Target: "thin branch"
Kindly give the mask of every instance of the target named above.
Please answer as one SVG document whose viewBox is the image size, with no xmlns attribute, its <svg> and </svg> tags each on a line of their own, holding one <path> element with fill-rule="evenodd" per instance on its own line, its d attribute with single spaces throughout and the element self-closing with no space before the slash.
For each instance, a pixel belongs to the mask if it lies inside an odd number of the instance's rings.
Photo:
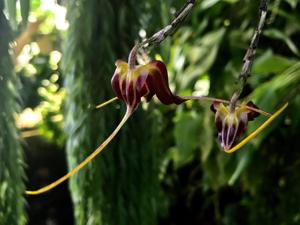
<svg viewBox="0 0 300 225">
<path fill-rule="evenodd" d="M 260 12 L 260 17 L 258 25 L 250 43 L 250 45 L 243 59 L 244 63 L 239 76 L 240 88 L 239 90 L 234 93 L 231 99 L 231 109 L 234 110 L 235 106 L 235 105 L 241 94 L 247 82 L 247 80 L 250 75 L 251 70 L 254 58 L 261 34 L 266 20 L 267 10 L 268 9 L 267 0 L 261 0 L 259 8 Z"/>
<path fill-rule="evenodd" d="M 133 49 L 131 51 L 129 55 L 128 62 L 129 68 L 134 68 L 136 60 L 136 57 L 138 52 L 141 47 L 148 47 L 155 44 L 159 44 L 169 36 L 173 35 L 177 29 L 191 12 L 195 4 L 196 0 L 188 0 L 182 8 L 175 13 L 175 17 L 170 24 L 158 31 L 150 37 L 135 45 Z"/>
<path fill-rule="evenodd" d="M 149 38 L 148 38 L 141 42 L 141 44 L 142 46 L 147 45 L 159 44 L 160 43 L 167 37 L 172 35 L 190 13 L 192 10 L 195 4 L 196 0 L 188 0 L 182 8 L 175 13 L 175 17 L 171 23 L 154 34 Z"/>
</svg>

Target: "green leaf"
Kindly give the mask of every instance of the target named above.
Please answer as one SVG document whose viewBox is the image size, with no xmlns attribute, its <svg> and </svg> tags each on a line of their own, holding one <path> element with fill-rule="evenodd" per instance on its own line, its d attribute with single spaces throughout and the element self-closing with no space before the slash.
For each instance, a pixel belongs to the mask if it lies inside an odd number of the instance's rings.
<svg viewBox="0 0 300 225">
<path fill-rule="evenodd" d="M 277 74 L 282 72 L 289 67 L 290 67 L 295 64 L 296 60 L 294 60 L 278 55 L 273 54 L 272 50 L 268 50 L 261 56 L 255 60 L 253 67 L 253 73 L 260 74 L 268 74 L 272 73 Z"/>
<path fill-rule="evenodd" d="M 241 174 L 248 165 L 250 161 L 250 154 L 253 152 L 249 151 L 249 146 L 246 146 L 244 150 L 245 153 L 240 154 L 240 157 L 236 168 L 234 172 L 230 178 L 228 182 L 228 185 L 234 185 L 234 184 L 238 178 L 239 178 Z"/>
<path fill-rule="evenodd" d="M 297 62 L 282 73 L 276 76 L 272 79 L 270 81 L 266 82 L 255 89 L 255 91 L 251 94 L 249 99 L 253 100 L 257 105 L 265 111 L 272 113 L 273 112 L 286 101 L 289 99 L 283 99 L 283 96 L 289 97 L 290 93 L 297 91 L 300 83 L 300 62 Z M 255 144 L 259 144 L 263 139 L 267 137 L 270 132 L 277 127 L 279 120 L 285 115 L 284 114 L 280 117 L 267 128 L 254 140 Z M 265 121 L 264 117 L 260 116 L 260 117 L 256 119 L 253 123 L 249 123 L 248 131 L 250 132 L 257 128 L 261 124 Z"/>
<path fill-rule="evenodd" d="M 175 167 L 178 168 L 189 162 L 193 159 L 193 155 L 199 143 L 199 139 L 201 120 L 195 111 L 186 112 L 184 111 L 178 111 L 175 120 L 175 125 L 174 134 L 175 138 L 176 146 L 177 147 L 173 156 Z"/>
<path fill-rule="evenodd" d="M 31 0 L 31 10 L 34 11 L 38 10 L 40 8 L 41 2 L 40 0 Z"/>
<path fill-rule="evenodd" d="M 213 114 L 208 106 L 207 108 L 206 106 L 205 111 L 203 114 L 203 125 L 202 127 L 204 128 L 205 132 L 201 132 L 200 135 L 199 139 L 199 143 L 201 150 L 201 161 L 204 162 L 207 160 L 211 152 L 213 146 L 214 138 L 214 133 L 213 118 Z"/>
</svg>

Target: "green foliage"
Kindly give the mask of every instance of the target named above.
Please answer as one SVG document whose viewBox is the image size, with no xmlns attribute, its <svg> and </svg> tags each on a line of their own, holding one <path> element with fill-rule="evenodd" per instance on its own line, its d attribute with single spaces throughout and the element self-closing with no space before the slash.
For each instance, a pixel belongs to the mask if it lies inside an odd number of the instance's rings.
<svg viewBox="0 0 300 225">
<path fill-rule="evenodd" d="M 271 23 L 266 25 L 266 29 L 261 39 L 249 82 L 243 94 L 244 99 L 254 101 L 259 107 L 268 112 L 273 112 L 287 100 L 290 104 L 288 110 L 261 134 L 239 152 L 233 155 L 228 155 L 220 151 L 213 122 L 213 115 L 209 109 L 209 104 L 203 102 L 198 103 L 189 103 L 184 107 L 179 107 L 173 119 L 175 128 L 173 134 L 175 146 L 170 145 L 170 153 L 166 156 L 170 166 L 175 165 L 174 172 L 165 174 L 164 180 L 169 180 L 175 174 L 179 175 L 183 169 L 189 168 L 191 172 L 187 176 L 194 176 L 201 166 L 201 176 L 189 184 L 183 192 L 190 196 L 199 191 L 204 201 L 199 203 L 199 211 L 194 212 L 196 217 L 204 211 L 213 208 L 214 214 L 211 224 L 299 224 L 300 194 L 295 190 L 298 185 L 299 156 L 296 135 L 299 125 L 299 45 L 297 41 L 300 37 L 298 9 L 299 5 L 297 1 L 281 1 L 278 9 L 272 1 L 268 18 Z M 235 82 L 242 65 L 242 61 L 257 22 L 258 1 L 213 1 L 207 0 L 199 3 L 194 10 L 190 21 L 174 35 L 168 49 L 162 48 L 162 56 L 169 56 L 164 58 L 168 65 L 172 84 L 179 93 L 186 94 L 205 94 L 208 85 L 210 96 L 228 99 L 238 87 Z M 267 119 L 261 116 L 249 125 L 249 132 L 253 130 Z M 191 200 L 189 196 L 186 201 L 188 206 Z M 213 193 L 214 201 L 209 197 Z"/>
<path fill-rule="evenodd" d="M 24 209 L 25 202 L 23 196 L 25 190 L 23 181 L 24 175 L 24 171 L 23 166 L 24 166 L 22 150 L 20 144 L 19 136 L 15 124 L 15 119 L 14 117 L 18 108 L 17 105 L 17 100 L 19 96 L 18 89 L 19 82 L 13 71 L 13 66 L 8 51 L 9 47 L 9 43 L 11 40 L 11 32 L 7 21 L 3 13 L 3 3 L 1 0 L 0 5 L 0 41 L 0 100 L 1 104 L 0 111 L 0 224 L 22 225 L 26 223 L 25 207 Z"/>
<path fill-rule="evenodd" d="M 174 154 L 174 159 L 175 167 L 180 167 L 180 165 L 184 164 L 192 160 L 193 158 L 193 154 L 192 154 L 195 150 L 198 144 L 198 140 L 200 132 L 200 128 L 198 125 L 200 122 L 201 118 L 198 117 L 195 111 L 186 112 L 182 112 L 178 111 L 178 115 L 175 119 L 174 135 L 175 137 L 177 150 L 173 150 Z"/>
<path fill-rule="evenodd" d="M 60 70 L 58 66 L 61 54 L 57 49 L 50 52 L 49 56 L 41 53 L 29 56 L 32 57 L 27 64 L 21 66 L 17 74 L 20 78 L 23 85 L 21 89 L 22 95 L 22 109 L 25 110 L 32 107 L 34 113 L 41 116 L 42 119 L 30 129 L 37 129 L 40 135 L 44 138 L 60 146 L 65 144 L 65 136 L 63 129 L 63 115 L 62 111 L 65 92 L 62 86 L 62 79 Z M 30 46 L 33 50 L 33 46 L 38 49 L 38 45 L 35 43 Z M 56 60 L 52 59 L 56 57 Z"/>
<path fill-rule="evenodd" d="M 130 48 L 138 34 L 139 20 L 135 11 L 144 5 L 135 1 L 129 2 L 89 0 L 79 0 L 77 1 L 69 1 L 67 8 L 70 25 L 67 37 L 64 43 L 63 69 L 66 77 L 65 128 L 67 135 L 67 149 L 69 168 L 73 168 L 79 163 L 101 143 L 116 126 L 125 111 L 124 107 L 118 107 L 110 106 L 99 111 L 94 108 L 97 104 L 114 96 L 110 83 L 111 76 L 115 68 L 114 63 L 121 55 L 126 59 Z M 159 126 L 154 120 L 154 115 L 139 109 L 125 126 L 123 130 L 118 136 L 97 159 L 92 162 L 70 180 L 70 186 L 74 207 L 75 218 L 78 225 L 90 224 L 125 225 L 156 224 L 157 214 L 157 197 L 160 192 L 158 184 L 158 165 L 159 157 L 156 146 L 159 141 Z"/>
</svg>

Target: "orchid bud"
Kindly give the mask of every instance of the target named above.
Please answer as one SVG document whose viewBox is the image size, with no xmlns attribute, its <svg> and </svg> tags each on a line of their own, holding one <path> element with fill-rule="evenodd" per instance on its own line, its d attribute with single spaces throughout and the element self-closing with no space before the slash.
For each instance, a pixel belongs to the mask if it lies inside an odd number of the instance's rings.
<svg viewBox="0 0 300 225">
<path fill-rule="evenodd" d="M 218 138 L 221 144 L 221 147 L 226 151 L 230 149 L 235 146 L 240 138 L 246 131 L 248 122 L 259 116 L 259 113 L 255 111 L 249 109 L 249 107 L 256 109 L 259 108 L 251 102 L 246 103 L 248 104 L 243 104 L 236 106 L 234 110 L 230 110 L 230 106 L 226 106 L 222 103 L 218 102 L 214 102 L 211 107 L 211 109 L 215 114 L 215 123 L 217 128 L 218 134 Z"/>
<path fill-rule="evenodd" d="M 141 101 L 141 98 L 144 97 L 147 102 L 151 100 L 154 95 L 164 104 L 168 105 L 174 103 L 179 104 L 185 101 L 185 100 L 178 96 L 172 94 L 168 84 L 168 76 L 166 67 L 163 62 L 159 61 L 153 61 L 145 65 L 135 66 L 133 69 L 129 68 L 128 63 L 118 60 L 116 63 L 116 69 L 113 76 L 111 81 L 112 87 L 119 100 L 120 100 L 125 102 L 129 110 L 134 111 L 138 106 Z"/>
</svg>

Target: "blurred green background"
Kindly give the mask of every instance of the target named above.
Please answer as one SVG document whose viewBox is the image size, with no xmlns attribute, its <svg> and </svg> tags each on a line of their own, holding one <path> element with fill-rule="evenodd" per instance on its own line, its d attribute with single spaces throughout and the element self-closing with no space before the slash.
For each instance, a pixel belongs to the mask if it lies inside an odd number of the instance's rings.
<svg viewBox="0 0 300 225">
<path fill-rule="evenodd" d="M 285 225 L 300 224 L 300 155 L 298 142 L 300 123 L 300 44 L 300 3 L 296 0 L 269 0 L 268 18 L 259 45 L 251 74 L 242 97 L 253 102 L 262 109 L 272 113 L 285 102 L 289 101 L 289 107 L 272 125 L 237 153 L 227 156 L 218 145 L 213 113 L 209 110 L 211 103 L 195 101 L 176 106 L 164 106 L 156 100 L 142 104 L 118 136 L 97 159 L 63 185 L 41 196 L 24 196 L 25 189 L 37 189 L 60 177 L 80 162 L 107 137 L 119 122 L 125 110 L 124 104 L 117 103 L 100 110 L 95 109 L 96 105 L 114 96 L 109 82 L 115 69 L 114 62 L 118 59 L 126 60 L 133 45 L 170 23 L 176 11 L 185 4 L 185 0 L 68 0 L 0 0 L 0 221 L 0 225 L 157 225 L 265 225 L 272 224 Z M 181 95 L 207 95 L 228 100 L 238 87 L 237 80 L 245 54 L 258 21 L 260 0 L 198 0 L 192 13 L 173 36 L 168 38 L 159 45 L 149 48 L 148 57 L 161 60 L 167 65 L 171 90 Z M 261 116 L 249 125 L 248 132 L 252 131 L 264 121 L 265 117 Z"/>
</svg>

